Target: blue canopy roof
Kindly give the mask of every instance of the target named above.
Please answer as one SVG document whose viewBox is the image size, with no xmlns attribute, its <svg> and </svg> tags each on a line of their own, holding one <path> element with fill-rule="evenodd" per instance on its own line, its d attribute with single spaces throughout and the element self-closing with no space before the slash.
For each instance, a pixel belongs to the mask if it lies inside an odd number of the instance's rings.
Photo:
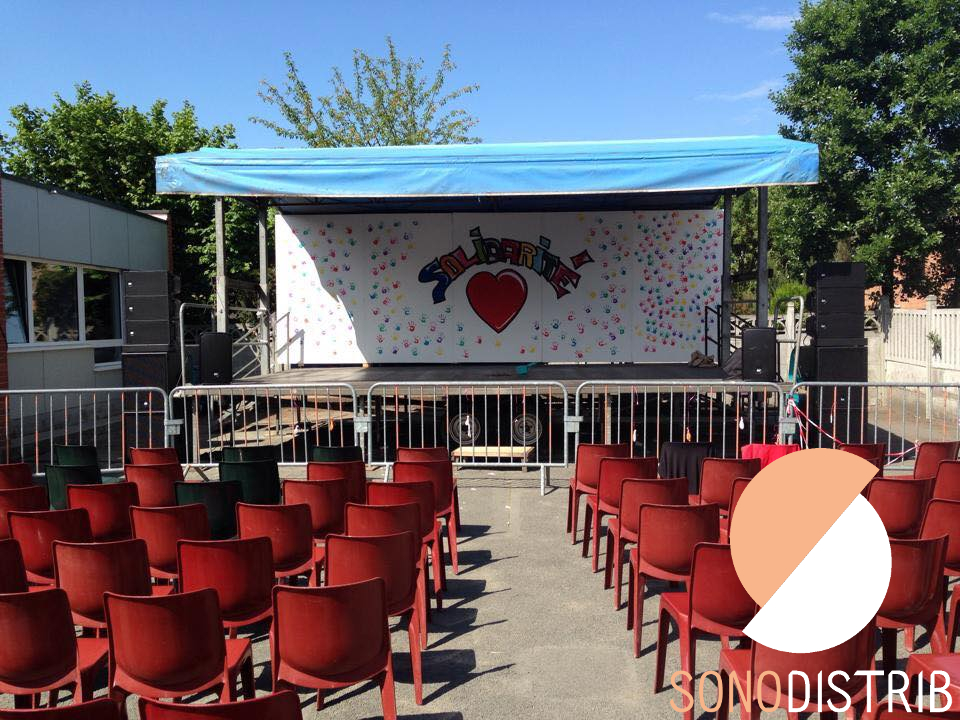
<svg viewBox="0 0 960 720">
<path fill-rule="evenodd" d="M 196 152 L 161 156 L 156 159 L 157 193 L 283 198 L 278 204 L 304 205 L 298 198 L 344 201 L 571 196 L 653 193 L 714 193 L 728 189 L 786 184 L 809 184 L 818 182 L 818 146 L 771 135 L 688 139 L 338 148 L 232 149 L 202 149 Z"/>
</svg>

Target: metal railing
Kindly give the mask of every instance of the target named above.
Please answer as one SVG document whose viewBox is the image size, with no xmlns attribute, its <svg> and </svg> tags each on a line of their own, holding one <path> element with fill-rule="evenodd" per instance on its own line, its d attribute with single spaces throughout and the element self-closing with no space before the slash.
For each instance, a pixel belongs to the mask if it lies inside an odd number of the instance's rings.
<svg viewBox="0 0 960 720">
<path fill-rule="evenodd" d="M 262 369 L 260 351 L 251 349 L 265 350 L 268 361 L 268 371 L 274 371 L 274 355 L 270 338 L 275 336 L 268 332 L 266 341 L 259 339 L 262 326 L 273 327 L 270 318 L 265 316 L 265 311 L 258 308 L 238 306 L 229 306 L 228 310 L 233 318 L 230 329 L 233 340 L 233 353 L 232 357 L 234 378 L 244 378 L 260 374 Z M 192 376 L 188 371 L 188 349 L 199 352 L 199 336 L 207 327 L 189 326 L 186 322 L 186 312 L 193 310 L 201 310 L 207 313 L 209 321 L 209 331 L 213 332 L 216 328 L 215 305 L 200 303 L 181 303 L 179 310 L 179 337 L 180 345 L 181 381 L 186 385 Z M 188 331 L 188 327 L 193 327 L 192 331 Z"/>
<path fill-rule="evenodd" d="M 55 445 L 70 444 L 96 445 L 101 466 L 105 471 L 123 468 L 127 449 L 131 447 L 162 447 L 166 444 L 167 397 L 163 390 L 153 387 L 131 387 L 126 388 L 79 388 L 0 391 L 0 455 L 5 463 L 25 462 L 31 465 L 35 474 L 43 473 L 45 465 L 53 463 L 53 449 Z"/>
<path fill-rule="evenodd" d="M 909 470 L 915 457 L 915 446 L 924 441 L 951 440 L 960 438 L 960 384 L 836 382 L 802 382 L 793 387 L 788 398 L 785 414 L 794 419 L 795 436 L 804 447 L 833 447 L 846 443 L 886 443 L 888 456 L 886 464 L 892 470 Z"/>
<path fill-rule="evenodd" d="M 620 381 L 590 381 L 581 384 L 575 392 L 576 446 L 581 442 L 598 443 L 630 443 L 633 450 L 643 456 L 656 455 L 664 442 L 711 442 L 720 457 L 737 457 L 743 444 L 776 442 L 782 406 L 782 391 L 776 384 L 727 381 L 693 383 L 685 381 L 640 382 Z"/>
<path fill-rule="evenodd" d="M 186 464 L 196 466 L 216 465 L 226 446 L 276 446 L 280 464 L 304 464 L 309 460 L 310 448 L 316 446 L 341 446 L 358 444 L 357 427 L 357 396 L 353 387 L 345 383 L 322 384 L 228 385 L 179 386 L 171 391 L 169 405 L 173 418 L 182 424 L 181 441 Z"/>
</svg>

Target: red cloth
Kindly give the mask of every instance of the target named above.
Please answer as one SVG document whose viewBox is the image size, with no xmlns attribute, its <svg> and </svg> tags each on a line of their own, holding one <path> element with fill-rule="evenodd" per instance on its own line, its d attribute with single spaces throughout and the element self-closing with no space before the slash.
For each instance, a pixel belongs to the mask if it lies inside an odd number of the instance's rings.
<svg viewBox="0 0 960 720">
<path fill-rule="evenodd" d="M 799 444 L 771 444 L 753 443 L 745 445 L 741 448 L 741 457 L 745 459 L 759 458 L 761 461 L 761 468 L 765 467 L 775 460 L 786 455 L 800 450 Z"/>
</svg>

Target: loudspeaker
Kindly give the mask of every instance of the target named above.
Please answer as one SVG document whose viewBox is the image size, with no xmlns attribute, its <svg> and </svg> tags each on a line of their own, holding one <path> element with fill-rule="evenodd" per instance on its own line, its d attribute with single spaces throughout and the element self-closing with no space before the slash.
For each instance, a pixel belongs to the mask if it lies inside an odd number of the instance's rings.
<svg viewBox="0 0 960 720">
<path fill-rule="evenodd" d="M 807 285 L 815 286 L 818 291 L 828 287 L 843 287 L 847 288 L 858 287 L 862 290 L 865 286 L 865 267 L 864 263 L 840 262 L 825 262 L 816 264 L 807 274 Z"/>
<path fill-rule="evenodd" d="M 839 339 L 844 338 L 855 339 L 864 338 L 864 316 L 862 311 L 855 313 L 833 313 L 819 314 L 807 318 L 806 333 L 818 339 Z"/>
<path fill-rule="evenodd" d="M 207 332 L 200 335 L 200 384 L 228 384 L 232 382 L 232 358 L 233 354 L 232 339 L 228 333 L 219 333 Z"/>
<path fill-rule="evenodd" d="M 125 324 L 125 346 L 150 346 L 150 351 L 162 351 L 171 347 L 174 336 L 169 319 L 160 319 L 156 320 L 128 320 Z"/>
<path fill-rule="evenodd" d="M 823 287 L 811 294 L 811 305 L 809 310 L 819 316 L 830 314 L 844 313 L 849 314 L 854 313 L 862 315 L 865 309 L 864 290 L 863 286 L 851 286 L 847 287 Z"/>
<path fill-rule="evenodd" d="M 745 328 L 742 333 L 742 376 L 745 381 L 752 381 L 775 382 L 777 378 L 776 366 L 777 362 L 777 355 L 776 330 L 772 328 Z"/>
<path fill-rule="evenodd" d="M 804 345 L 799 348 L 799 352 L 797 362 L 797 369 L 801 380 L 812 380 L 816 378 L 817 367 L 816 366 L 816 347 L 813 345 Z"/>
<path fill-rule="evenodd" d="M 170 390 L 178 384 L 180 373 L 180 361 L 177 352 L 167 351 L 151 353 L 134 353 L 124 352 L 121 357 L 123 383 L 124 387 L 158 387 L 166 391 Z"/>
<path fill-rule="evenodd" d="M 867 378 L 867 349 L 866 345 L 856 346 L 825 346 L 818 344 L 817 349 L 817 379 L 822 381 L 845 382 L 865 382 Z"/>
<path fill-rule="evenodd" d="M 125 297 L 125 318 L 126 322 L 135 321 L 147 321 L 156 320 L 171 321 L 171 300 L 167 295 L 145 296 Z"/>
<path fill-rule="evenodd" d="M 123 273 L 124 293 L 125 298 L 147 296 L 162 296 L 171 297 L 179 293 L 179 279 L 165 271 L 128 271 Z"/>
</svg>

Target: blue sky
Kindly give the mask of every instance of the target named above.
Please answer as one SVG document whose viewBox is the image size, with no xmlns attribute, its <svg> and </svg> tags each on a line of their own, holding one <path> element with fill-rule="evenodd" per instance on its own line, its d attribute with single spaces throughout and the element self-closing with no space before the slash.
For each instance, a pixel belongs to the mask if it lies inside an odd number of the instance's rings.
<svg viewBox="0 0 960 720">
<path fill-rule="evenodd" d="M 580 0 L 460 2 L 256 2 L 37 2 L 4 4 L 5 35 L 0 43 L 0 124 L 7 131 L 8 108 L 15 103 L 49 106 L 54 92 L 71 95 L 73 83 L 89 79 L 98 91 L 112 90 L 122 102 L 145 107 L 158 97 L 178 106 L 185 98 L 196 104 L 202 124 L 234 122 L 240 145 L 254 148 L 289 144 L 247 118 L 271 112 L 256 95 L 260 78 L 283 79 L 282 51 L 291 50 L 315 94 L 326 93 L 332 65 L 349 70 L 352 48 L 381 52 L 386 34 L 392 35 L 403 55 L 423 57 L 432 68 L 444 43 L 451 42 L 458 69 L 452 80 L 456 84 L 479 83 L 481 89 L 462 104 L 481 120 L 476 133 L 486 142 L 667 137 L 776 133 L 779 120 L 766 96 L 792 68 L 783 45 L 798 4 L 790 0 L 774 6 L 717 1 L 584 2 Z"/>
</svg>

